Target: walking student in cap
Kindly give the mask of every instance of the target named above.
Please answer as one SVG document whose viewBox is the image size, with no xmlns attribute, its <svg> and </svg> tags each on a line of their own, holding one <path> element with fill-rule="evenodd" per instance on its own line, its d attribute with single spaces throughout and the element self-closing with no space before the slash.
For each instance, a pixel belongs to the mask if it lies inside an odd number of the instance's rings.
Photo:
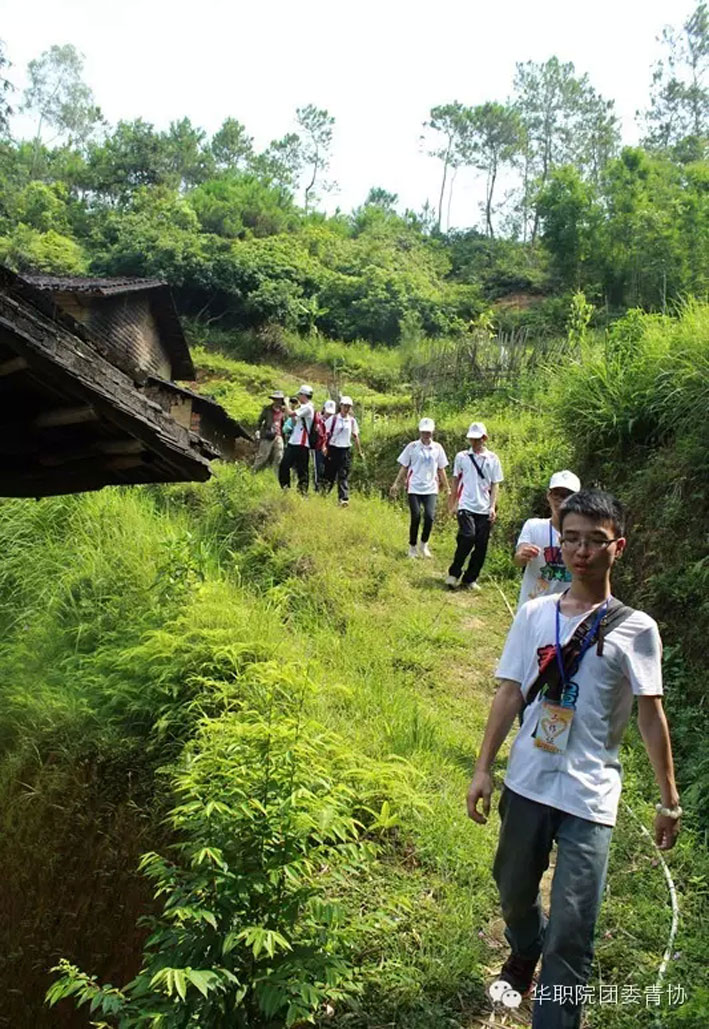
<svg viewBox="0 0 709 1029">
<path fill-rule="evenodd" d="M 554 473 L 551 477 L 546 497 L 551 513 L 551 518 L 531 518 L 524 523 L 518 539 L 513 563 L 525 569 L 520 590 L 518 609 L 529 600 L 542 595 L 563 592 L 571 581 L 571 574 L 564 563 L 560 545 L 559 528 L 559 514 L 562 503 L 570 496 L 581 489 L 581 482 L 572 471 L 564 470 Z"/>
<path fill-rule="evenodd" d="M 308 492 L 309 484 L 310 434 L 315 416 L 314 408 L 312 403 L 313 389 L 307 385 L 301 385 L 297 395 L 299 407 L 288 411 L 289 417 L 293 419 L 293 428 L 279 468 L 279 482 L 283 489 L 290 488 L 291 478 L 291 468 L 296 470 L 299 491 L 304 495 Z"/>
<path fill-rule="evenodd" d="M 457 514 L 458 528 L 456 550 L 444 584 L 453 590 L 459 585 L 463 588 L 480 590 L 477 581 L 485 560 L 491 527 L 497 516 L 497 501 L 499 485 L 504 479 L 498 455 L 487 449 L 487 430 L 482 422 L 474 422 L 470 426 L 466 435 L 470 445 L 469 450 L 456 453 L 454 464 L 453 486 L 449 499 L 449 511 Z M 467 569 L 464 568 L 467 556 L 471 554 Z"/>
<path fill-rule="evenodd" d="M 314 486 L 316 491 L 320 491 L 324 490 L 325 484 L 325 467 L 326 463 L 325 446 L 314 450 Z M 337 410 L 337 406 L 334 400 L 328 398 L 322 406 L 321 411 L 322 426 L 326 426 L 328 420 Z"/>
<path fill-rule="evenodd" d="M 390 496 L 396 496 L 405 479 L 410 513 L 410 524 L 408 557 L 413 558 L 420 556 L 428 558 L 433 557 L 428 544 L 435 516 L 437 497 L 439 489 L 448 494 L 449 487 L 445 469 L 449 463 L 443 447 L 432 439 L 436 423 L 430 418 L 423 418 L 419 423 L 419 439 L 408 443 L 398 458 L 399 472 L 390 490 Z M 423 510 L 423 526 L 420 542 L 417 546 L 418 533 Z"/>
<path fill-rule="evenodd" d="M 477 824 L 487 823 L 493 789 L 492 769 L 497 753 L 520 712 L 524 714 L 510 750 L 500 803 L 501 827 L 493 869 L 511 951 L 489 993 L 493 999 L 514 1008 L 530 988 L 541 956 L 532 1023 L 533 1029 L 580 1029 L 584 990 L 592 968 L 595 927 L 604 889 L 610 842 L 621 792 L 620 744 L 636 698 L 638 726 L 659 790 L 654 827 L 654 842 L 663 851 L 675 845 L 682 813 L 675 781 L 670 737 L 662 703 L 661 641 L 656 622 L 645 613 L 626 607 L 611 595 L 611 571 L 626 548 L 623 508 L 614 496 L 596 489 L 573 492 L 563 503 L 559 515 L 561 550 L 572 581 L 565 593 L 531 599 L 517 611 L 496 672 L 498 682 L 467 797 L 468 816 Z M 556 857 L 548 916 L 543 911 L 538 887 L 555 841 Z"/>
<path fill-rule="evenodd" d="M 277 390 L 268 396 L 272 403 L 265 406 L 260 413 L 257 426 L 257 436 L 259 444 L 252 471 L 258 471 L 268 464 L 277 473 L 284 451 L 283 427 L 285 416 L 285 397 L 282 391 Z"/>
<path fill-rule="evenodd" d="M 338 497 L 340 506 L 347 506 L 349 502 L 349 484 L 348 480 L 351 463 L 352 443 L 353 441 L 361 458 L 363 456 L 361 447 L 358 422 L 352 413 L 353 404 L 351 396 L 343 395 L 340 400 L 339 413 L 333 413 L 326 423 L 326 459 L 324 476 L 325 482 L 325 489 L 329 494 L 336 480 L 338 487 Z"/>
</svg>

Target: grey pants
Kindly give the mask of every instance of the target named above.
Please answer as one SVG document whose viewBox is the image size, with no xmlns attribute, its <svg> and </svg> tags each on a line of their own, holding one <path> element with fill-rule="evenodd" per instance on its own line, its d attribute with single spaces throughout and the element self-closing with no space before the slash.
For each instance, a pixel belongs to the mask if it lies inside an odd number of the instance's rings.
<svg viewBox="0 0 709 1029">
<path fill-rule="evenodd" d="M 268 465 L 277 473 L 284 451 L 284 442 L 282 436 L 278 436 L 271 440 L 263 438 L 259 441 L 259 445 L 253 466 L 253 470 L 257 471 Z"/>
<path fill-rule="evenodd" d="M 581 1004 L 577 1002 L 579 987 L 586 986 L 591 970 L 594 933 L 605 881 L 612 827 L 587 820 L 525 798 L 505 787 L 500 801 L 501 831 L 493 871 L 500 895 L 503 916 L 506 924 L 505 934 L 513 952 L 527 958 L 543 957 L 533 1017 L 533 1029 L 579 1029 L 581 1021 Z M 543 913 L 539 889 L 540 880 L 548 864 L 553 841 L 557 843 L 557 858 L 554 872 L 548 922 Z"/>
</svg>

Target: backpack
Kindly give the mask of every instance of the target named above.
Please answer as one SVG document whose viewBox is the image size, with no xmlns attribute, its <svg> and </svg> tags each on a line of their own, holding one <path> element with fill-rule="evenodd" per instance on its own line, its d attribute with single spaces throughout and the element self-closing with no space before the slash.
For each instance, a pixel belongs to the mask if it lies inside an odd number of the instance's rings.
<svg viewBox="0 0 709 1029">
<path fill-rule="evenodd" d="M 316 411 L 314 414 L 311 426 L 308 435 L 308 442 L 310 449 L 317 451 L 322 450 L 326 444 L 327 438 L 325 423 L 320 413 Z M 303 418 L 303 426 L 307 431 L 307 422 Z"/>
</svg>

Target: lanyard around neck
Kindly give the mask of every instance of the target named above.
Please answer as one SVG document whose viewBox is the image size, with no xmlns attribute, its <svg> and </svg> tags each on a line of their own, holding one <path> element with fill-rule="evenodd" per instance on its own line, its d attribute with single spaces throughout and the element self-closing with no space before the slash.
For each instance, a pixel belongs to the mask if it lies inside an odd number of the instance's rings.
<svg viewBox="0 0 709 1029">
<path fill-rule="evenodd" d="M 556 656 L 562 687 L 566 688 L 571 678 L 575 675 L 586 652 L 591 645 L 596 632 L 602 619 L 606 614 L 611 598 L 610 596 L 601 604 L 589 629 L 580 646 L 578 654 L 575 659 L 567 674 L 563 661 L 560 637 L 560 604 L 563 593 L 555 605 L 555 618 Z"/>
</svg>

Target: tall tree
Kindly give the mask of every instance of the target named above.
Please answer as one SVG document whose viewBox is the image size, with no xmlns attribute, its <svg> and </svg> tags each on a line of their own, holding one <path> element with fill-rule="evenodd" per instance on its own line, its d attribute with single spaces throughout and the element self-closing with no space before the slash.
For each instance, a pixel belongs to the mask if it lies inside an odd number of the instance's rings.
<svg viewBox="0 0 709 1029">
<path fill-rule="evenodd" d="M 290 193 L 294 191 L 302 171 L 304 158 L 302 140 L 296 133 L 289 133 L 278 140 L 273 140 L 264 151 L 252 160 L 254 171 L 284 191 Z"/>
<path fill-rule="evenodd" d="M 670 27 L 665 28 L 660 39 L 666 49 L 666 56 L 654 66 L 650 108 L 644 113 L 647 131 L 646 146 L 663 149 L 676 145 L 691 136 L 700 147 L 709 138 L 709 14 L 706 3 L 701 2 L 683 24 L 681 33 L 677 33 Z"/>
<path fill-rule="evenodd" d="M 13 112 L 12 108 L 9 103 L 8 96 L 14 89 L 11 83 L 6 77 L 6 71 L 11 67 L 11 63 L 6 55 L 4 41 L 0 40 L 0 137 L 5 137 L 9 135 L 9 119 Z"/>
<path fill-rule="evenodd" d="M 183 190 L 206 180 L 214 169 L 214 160 L 211 150 L 205 146 L 205 131 L 194 126 L 187 117 L 171 122 L 166 137 L 166 149 L 170 169 L 177 185 Z"/>
<path fill-rule="evenodd" d="M 580 289 L 587 285 L 584 272 L 592 250 L 591 242 L 600 218 L 592 185 L 582 178 L 577 168 L 568 165 L 552 171 L 547 183 L 539 194 L 538 205 L 542 228 L 542 242 L 550 254 L 552 269 L 559 285 L 564 289 Z"/>
<path fill-rule="evenodd" d="M 297 122 L 304 136 L 302 149 L 303 163 L 310 168 L 309 181 L 305 188 L 304 201 L 305 214 L 308 213 L 318 178 L 329 167 L 330 151 L 335 120 L 326 109 L 320 109 L 311 104 L 296 110 Z"/>
<path fill-rule="evenodd" d="M 392 193 L 381 187 L 371 187 L 365 201 L 365 206 L 374 206 L 390 213 L 394 213 L 398 199 L 398 194 Z"/>
<path fill-rule="evenodd" d="M 151 123 L 138 119 L 132 122 L 120 121 L 113 131 L 99 144 L 92 144 L 89 149 L 88 172 L 91 189 L 111 202 L 122 204 L 129 201 L 134 191 L 143 186 L 152 186 L 168 182 L 170 175 L 170 156 L 165 135 L 156 131 Z"/>
<path fill-rule="evenodd" d="M 613 111 L 613 101 L 607 101 L 594 90 L 585 74 L 577 78 L 573 62 L 561 63 L 556 56 L 543 63 L 527 62 L 517 64 L 515 80 L 515 103 L 526 132 L 526 146 L 524 154 L 522 207 L 525 237 L 531 214 L 531 237 L 536 238 L 539 221 L 538 212 L 532 211 L 534 194 L 546 184 L 553 168 L 570 163 L 585 171 L 600 171 L 600 163 L 616 151 L 619 138 L 618 124 Z"/>
<path fill-rule="evenodd" d="M 441 135 L 443 139 L 428 150 L 429 155 L 440 159 L 443 163 L 443 172 L 437 214 L 437 230 L 441 229 L 443 207 L 449 172 L 464 163 L 466 150 L 466 142 L 470 118 L 470 109 L 455 100 L 451 103 L 431 108 L 428 121 L 424 122 L 423 127 Z"/>
<path fill-rule="evenodd" d="M 520 151 L 524 137 L 524 131 L 519 114 L 514 108 L 493 102 L 488 102 L 473 109 L 469 119 L 469 127 L 466 134 L 464 150 L 466 162 L 487 173 L 485 206 L 484 204 L 486 232 L 490 238 L 494 238 L 493 219 L 493 198 L 499 172 L 503 165 L 512 162 Z"/>
<path fill-rule="evenodd" d="M 236 119 L 230 117 L 225 120 L 220 128 L 213 137 L 211 143 L 211 150 L 218 168 L 225 170 L 234 170 L 248 163 L 253 154 L 253 138 L 247 134 L 245 126 Z"/>
<path fill-rule="evenodd" d="M 95 104 L 92 91 L 82 78 L 84 58 L 71 43 L 60 46 L 54 45 L 29 62 L 27 71 L 29 84 L 25 91 L 23 110 L 34 112 L 38 117 L 35 139 L 37 147 L 42 140 L 44 130 L 48 127 L 54 130 L 53 140 L 59 138 L 71 145 L 78 146 L 84 145 L 104 121 L 100 108 Z"/>
</svg>

